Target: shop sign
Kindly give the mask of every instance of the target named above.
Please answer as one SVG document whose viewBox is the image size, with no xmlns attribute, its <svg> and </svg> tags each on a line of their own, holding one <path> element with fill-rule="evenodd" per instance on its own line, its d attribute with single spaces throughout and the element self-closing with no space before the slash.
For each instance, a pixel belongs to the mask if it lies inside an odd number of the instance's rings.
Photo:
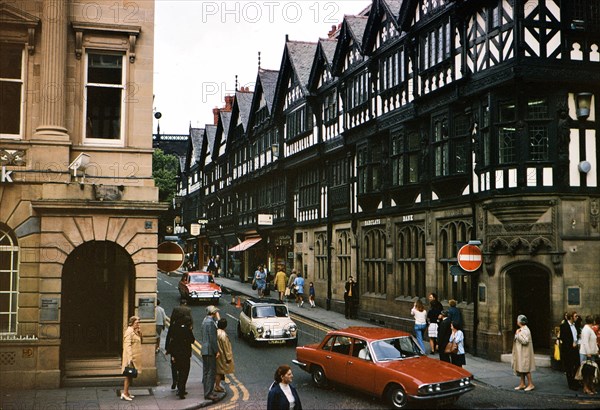
<svg viewBox="0 0 600 410">
<path fill-rule="evenodd" d="M 151 297 L 145 298 L 140 296 L 139 301 L 139 311 L 138 309 L 140 319 L 153 319 L 155 314 L 155 298 Z"/>
<path fill-rule="evenodd" d="M 13 181 L 11 177 L 11 175 L 13 171 L 11 170 L 7 170 L 5 166 L 2 166 L 1 171 L 0 178 L 0 182 L 5 183 L 13 183 Z"/>
<path fill-rule="evenodd" d="M 282 246 L 291 245 L 291 237 L 288 235 L 282 235 L 277 238 L 277 244 L 278 246 Z"/>
<path fill-rule="evenodd" d="M 200 231 L 201 224 L 191 224 L 190 227 L 190 231 L 191 235 L 195 236 L 199 235 Z"/>
<path fill-rule="evenodd" d="M 273 225 L 273 215 L 271 214 L 258 214 L 258 225 Z"/>
<path fill-rule="evenodd" d="M 381 225 L 381 220 L 379 219 L 373 219 L 375 220 L 370 220 L 364 221 L 363 226 L 368 226 Z"/>
<path fill-rule="evenodd" d="M 51 321 L 58 321 L 58 311 L 59 313 L 58 304 L 59 303 L 57 298 L 42 298 L 41 301 L 40 317 L 40 321 L 44 322 Z"/>
</svg>

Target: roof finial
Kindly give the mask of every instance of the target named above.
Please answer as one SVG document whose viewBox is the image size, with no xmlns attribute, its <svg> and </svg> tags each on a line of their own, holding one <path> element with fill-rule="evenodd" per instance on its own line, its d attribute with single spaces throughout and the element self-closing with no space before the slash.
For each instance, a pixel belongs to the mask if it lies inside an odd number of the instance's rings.
<svg viewBox="0 0 600 410">
<path fill-rule="evenodd" d="M 235 78 L 235 91 L 238 91 L 238 76 L 236 73 Z"/>
<path fill-rule="evenodd" d="M 258 51 L 258 67 L 259 71 L 261 67 L 261 53 L 262 52 Z"/>
</svg>

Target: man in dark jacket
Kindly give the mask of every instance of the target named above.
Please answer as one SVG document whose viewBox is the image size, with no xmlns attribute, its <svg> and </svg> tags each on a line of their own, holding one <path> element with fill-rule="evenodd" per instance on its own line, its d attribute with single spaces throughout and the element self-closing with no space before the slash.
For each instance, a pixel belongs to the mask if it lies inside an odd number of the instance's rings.
<svg viewBox="0 0 600 410">
<path fill-rule="evenodd" d="M 345 284 L 344 298 L 345 304 L 345 317 L 348 319 L 356 319 L 356 306 L 358 295 L 358 288 L 353 276 L 350 276 Z"/>
<path fill-rule="evenodd" d="M 448 310 L 443 310 L 438 317 L 438 344 L 439 354 L 440 360 L 450 363 L 450 355 L 444 352 L 450 338 L 452 330 L 451 329 L 451 321 L 448 315 Z"/>
<path fill-rule="evenodd" d="M 178 372 L 177 383 L 178 395 L 181 399 L 185 399 L 186 389 L 186 384 L 188 379 L 190 368 L 190 363 L 192 352 L 192 345 L 195 341 L 192 329 L 192 324 L 191 319 L 187 317 L 183 317 L 176 323 L 170 327 L 168 345 L 168 352 L 171 356 L 172 366 L 175 366 Z"/>
<path fill-rule="evenodd" d="M 565 315 L 565 319 L 560 326 L 560 347 L 561 361 L 563 364 L 563 370 L 565 371 L 569 389 L 574 390 L 579 390 L 579 382 L 574 378 L 580 363 L 579 358 L 579 352 L 577 343 L 578 335 L 577 329 L 575 324 L 577 317 L 577 312 L 567 312 Z"/>
<path fill-rule="evenodd" d="M 169 346 L 171 338 L 171 334 L 172 330 L 182 319 L 189 319 L 190 324 L 193 328 L 193 322 L 191 308 L 187 304 L 186 299 L 181 299 L 180 305 L 175 307 L 172 311 L 170 318 L 170 325 L 166 336 L 165 343 L 165 350 L 169 355 Z M 174 362 L 171 356 L 171 360 L 172 384 L 171 389 L 173 390 L 177 388 L 178 380 L 178 369 Z"/>
<path fill-rule="evenodd" d="M 214 393 L 214 389 L 216 377 L 216 360 L 219 354 L 217 336 L 217 322 L 219 319 L 219 309 L 215 306 L 211 305 L 206 308 L 207 314 L 201 325 L 201 339 L 200 339 L 203 364 L 203 379 L 204 395 L 205 399 L 215 400 L 219 397 Z"/>
</svg>

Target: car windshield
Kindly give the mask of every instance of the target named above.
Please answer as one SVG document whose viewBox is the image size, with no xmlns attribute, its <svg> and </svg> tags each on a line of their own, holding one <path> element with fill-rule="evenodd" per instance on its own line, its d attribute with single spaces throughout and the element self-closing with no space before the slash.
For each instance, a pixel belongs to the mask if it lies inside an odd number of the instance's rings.
<svg viewBox="0 0 600 410">
<path fill-rule="evenodd" d="M 377 341 L 372 343 L 372 348 L 377 361 L 383 361 L 396 360 L 411 357 L 416 357 L 421 355 L 420 349 L 410 336 L 396 338 Z"/>
<path fill-rule="evenodd" d="M 253 308 L 253 317 L 256 318 L 279 317 L 288 317 L 288 311 L 286 307 L 282 305 L 272 305 L 270 306 L 257 306 Z"/>
<path fill-rule="evenodd" d="M 214 278 L 210 275 L 190 275 L 190 283 L 197 283 L 195 284 L 202 283 L 214 283 Z"/>
</svg>

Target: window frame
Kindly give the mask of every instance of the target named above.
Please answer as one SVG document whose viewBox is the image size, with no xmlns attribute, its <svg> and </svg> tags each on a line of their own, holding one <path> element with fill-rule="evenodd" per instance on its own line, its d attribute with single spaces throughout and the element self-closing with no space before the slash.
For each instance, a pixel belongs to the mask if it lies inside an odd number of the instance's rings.
<svg viewBox="0 0 600 410">
<path fill-rule="evenodd" d="M 84 69 L 83 75 L 84 79 L 83 84 L 83 99 L 84 103 L 82 109 L 82 141 L 83 145 L 118 146 L 125 146 L 125 136 L 127 121 L 127 100 L 127 74 L 128 60 L 125 52 L 118 50 L 102 50 L 90 49 L 85 51 L 85 60 L 83 65 Z M 121 88 L 119 131 L 119 138 L 99 138 L 87 137 L 88 86 L 102 88 Z M 99 83 L 88 83 L 89 67 L 89 61 L 90 55 L 108 55 L 121 57 L 122 64 L 121 81 L 120 86 L 109 86 L 109 84 Z"/>
<path fill-rule="evenodd" d="M 19 130 L 17 134 L 6 133 L 2 133 L 0 128 L 0 138 L 5 139 L 22 140 L 24 133 L 24 120 L 27 107 L 25 95 L 25 91 L 27 87 L 27 75 L 28 55 L 25 51 L 26 49 L 25 44 L 19 43 L 6 43 L 5 46 L 13 47 L 21 47 L 21 58 L 20 77 L 19 79 L 11 78 L 0 78 L 0 83 L 20 83 L 21 87 L 20 93 L 18 126 Z"/>
<path fill-rule="evenodd" d="M 7 226 L 0 226 L 0 244 L 8 237 L 9 244 L 5 245 L 0 245 L 0 252 L 11 252 L 8 259 L 10 266 L 6 269 L 0 270 L 0 274 L 8 273 L 9 277 L 9 285 L 8 290 L 0 289 L 0 295 L 8 294 L 8 312 L 0 311 L 0 317 L 8 316 L 7 328 L 4 332 L 0 326 L 0 335 L 16 335 L 18 330 L 19 282 L 19 271 L 20 255 L 18 241 L 13 232 Z"/>
</svg>

